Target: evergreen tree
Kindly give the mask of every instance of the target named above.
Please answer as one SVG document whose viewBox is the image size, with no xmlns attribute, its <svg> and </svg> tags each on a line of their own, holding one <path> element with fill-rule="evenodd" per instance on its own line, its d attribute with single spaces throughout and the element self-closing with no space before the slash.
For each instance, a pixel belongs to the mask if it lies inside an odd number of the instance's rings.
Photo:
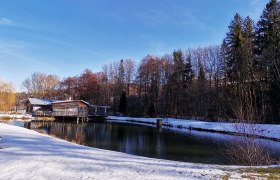
<svg viewBox="0 0 280 180">
<path fill-rule="evenodd" d="M 125 71 L 123 59 L 120 61 L 119 67 L 119 71 L 118 78 L 119 83 L 124 84 L 125 78 Z"/>
<path fill-rule="evenodd" d="M 270 0 L 263 12 L 260 19 L 257 24 L 257 44 L 256 42 L 257 48 L 257 52 L 260 56 L 264 50 L 268 48 L 272 45 L 277 45 L 277 41 L 279 46 L 279 39 L 280 39 L 279 35 L 280 7 L 280 3 L 276 0 Z"/>
<path fill-rule="evenodd" d="M 267 86 L 265 88 L 268 92 L 270 99 L 272 114 L 272 119 L 275 121 L 279 121 L 280 117 L 280 3 L 276 0 L 270 0 L 263 12 L 259 21 L 257 24 L 256 47 L 258 62 L 260 68 L 263 73 L 262 78 L 265 82 Z"/>
<path fill-rule="evenodd" d="M 184 62 L 182 52 L 181 50 L 178 50 L 173 52 L 174 69 L 174 79 L 178 85 L 182 85 L 184 80 L 184 74 L 183 76 L 184 68 Z"/>
<path fill-rule="evenodd" d="M 182 108 L 182 104 L 184 95 L 184 91 L 186 91 L 186 89 L 184 89 L 184 73 L 183 75 L 184 69 L 184 63 L 182 51 L 180 49 L 178 50 L 173 52 L 174 71 L 171 78 L 172 88 L 172 96 L 174 97 L 173 99 L 174 109 L 176 116 L 181 113 Z"/>
<path fill-rule="evenodd" d="M 207 105 L 206 83 L 206 79 L 205 68 L 200 59 L 198 62 L 198 68 L 197 85 L 197 96 L 196 98 L 197 114 L 198 112 L 197 116 L 202 117 L 206 117 L 207 111 Z"/>
<path fill-rule="evenodd" d="M 242 51 L 242 66 L 241 73 L 242 83 L 251 82 L 253 81 L 254 66 L 253 61 L 254 63 L 254 38 L 255 34 L 254 29 L 254 24 L 251 18 L 250 17 L 246 17 L 243 23 L 242 34 L 243 38 Z"/>
<path fill-rule="evenodd" d="M 228 80 L 227 71 L 228 73 L 227 66 L 227 62 L 228 58 L 227 55 L 229 50 L 228 49 L 227 44 L 225 39 L 224 39 L 222 44 L 221 47 L 221 52 L 220 57 L 222 58 L 221 63 L 221 69 L 220 67 L 218 74 L 219 72 L 219 76 L 223 78 L 223 83 L 226 88 Z"/>
<path fill-rule="evenodd" d="M 127 101 L 126 94 L 127 93 L 123 92 L 120 98 L 119 112 L 123 114 L 126 114 L 127 106 Z"/>
<path fill-rule="evenodd" d="M 199 69 L 198 74 L 198 86 L 200 90 L 200 91 L 204 91 L 204 88 L 206 84 L 206 79 L 205 70 L 203 65 L 201 61 L 199 61 L 198 64 L 198 71 Z"/>
<path fill-rule="evenodd" d="M 152 102 L 149 106 L 149 115 L 152 119 L 153 118 L 156 111 L 155 112 L 155 107 L 153 103 Z"/>
<path fill-rule="evenodd" d="M 254 67 L 253 69 L 254 55 L 253 51 L 254 49 L 254 25 L 252 20 L 248 17 L 243 20 L 239 14 L 236 14 L 234 18 L 229 27 L 229 31 L 223 45 L 223 48 L 226 52 L 225 57 L 227 68 L 226 66 L 227 76 L 230 83 L 230 87 L 228 90 L 229 95 L 233 97 L 230 103 L 232 104 L 232 111 L 238 120 L 243 120 L 248 119 L 252 120 L 256 118 L 255 113 L 256 112 L 254 98 L 255 100 L 253 87 L 252 85 L 254 81 Z M 242 117 L 239 115 L 242 114 Z"/>
<path fill-rule="evenodd" d="M 236 14 L 229 27 L 229 33 L 228 31 L 225 41 L 226 47 L 226 54 L 227 74 L 229 80 L 232 84 L 237 83 L 240 81 L 241 75 L 240 70 L 242 66 L 242 45 L 243 41 L 242 30 L 242 19 L 240 15 Z"/>
<path fill-rule="evenodd" d="M 192 69 L 191 61 L 191 57 L 190 54 L 187 58 L 186 63 L 184 66 L 183 73 L 183 86 L 185 90 L 191 83 L 193 79 L 194 75 L 194 73 Z"/>
</svg>

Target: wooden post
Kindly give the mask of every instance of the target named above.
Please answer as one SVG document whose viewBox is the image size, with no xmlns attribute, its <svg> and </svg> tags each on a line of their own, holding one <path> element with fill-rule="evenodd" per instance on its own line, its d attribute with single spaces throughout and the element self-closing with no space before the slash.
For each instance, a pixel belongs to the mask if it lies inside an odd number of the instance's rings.
<svg viewBox="0 0 280 180">
<path fill-rule="evenodd" d="M 157 119 L 156 124 L 157 128 L 161 128 L 162 126 L 162 119 Z"/>
<path fill-rule="evenodd" d="M 79 116 L 77 116 L 77 124 L 79 124 Z"/>
</svg>

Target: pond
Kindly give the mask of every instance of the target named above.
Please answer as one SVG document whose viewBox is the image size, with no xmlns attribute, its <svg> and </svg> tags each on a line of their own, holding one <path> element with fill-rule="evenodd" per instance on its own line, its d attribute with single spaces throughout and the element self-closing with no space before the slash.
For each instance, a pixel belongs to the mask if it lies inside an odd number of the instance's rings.
<svg viewBox="0 0 280 180">
<path fill-rule="evenodd" d="M 212 164 L 231 164 L 231 162 L 224 156 L 222 151 L 231 140 L 239 137 L 227 135 L 214 133 L 193 131 L 185 129 L 163 128 L 158 129 L 154 127 L 137 124 L 114 122 L 94 122 L 77 124 L 73 122 L 67 122 L 33 121 L 29 122 L 23 121 L 14 121 L 8 121 L 9 124 L 12 124 L 30 129 L 62 139 L 82 145 L 121 152 L 148 157 L 188 162 Z M 266 140 L 268 145 L 266 147 L 268 151 L 272 152 L 273 156 L 280 157 L 280 143 Z"/>
</svg>

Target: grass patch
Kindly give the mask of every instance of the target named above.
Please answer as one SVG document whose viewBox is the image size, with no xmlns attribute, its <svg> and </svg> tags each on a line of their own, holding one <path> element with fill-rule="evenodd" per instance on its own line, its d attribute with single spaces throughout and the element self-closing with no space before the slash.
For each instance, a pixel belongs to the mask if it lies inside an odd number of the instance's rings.
<svg viewBox="0 0 280 180">
<path fill-rule="evenodd" d="M 9 120 L 14 119 L 12 117 L 8 116 L 2 116 L 1 115 L 0 120 Z"/>
<path fill-rule="evenodd" d="M 246 178 L 250 179 L 250 177 L 255 177 L 264 178 L 269 180 L 280 179 L 280 167 L 272 167 L 270 168 L 254 168 L 242 169 L 238 172 L 242 173 L 246 173 L 247 174 L 242 176 L 244 179 L 246 175 Z"/>
<path fill-rule="evenodd" d="M 223 180 L 229 180 L 229 179 L 231 175 L 228 173 L 227 173 L 220 178 Z"/>
</svg>

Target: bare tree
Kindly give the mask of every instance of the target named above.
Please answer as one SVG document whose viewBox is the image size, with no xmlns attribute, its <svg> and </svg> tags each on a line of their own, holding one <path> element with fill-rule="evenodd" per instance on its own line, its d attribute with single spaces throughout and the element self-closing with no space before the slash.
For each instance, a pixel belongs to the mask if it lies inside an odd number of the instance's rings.
<svg viewBox="0 0 280 180">
<path fill-rule="evenodd" d="M 26 89 L 29 94 L 35 97 L 42 98 L 54 98 L 55 94 L 55 91 L 58 89 L 59 85 L 59 81 L 60 83 L 58 76 L 54 75 L 49 75 L 36 72 L 38 73 L 33 73 L 31 76 L 24 80 L 23 84 L 22 84 Z"/>
<path fill-rule="evenodd" d="M 13 85 L 10 83 L 5 82 L 1 81 L 0 82 L 0 111 L 4 111 L 4 112 L 12 110 L 12 109 L 15 104 L 16 98 L 16 94 Z"/>
<path fill-rule="evenodd" d="M 126 90 L 128 96 L 130 93 L 130 85 L 135 76 L 135 70 L 136 64 L 134 60 L 130 59 L 125 59 L 127 60 L 124 60 L 125 78 Z"/>
</svg>

